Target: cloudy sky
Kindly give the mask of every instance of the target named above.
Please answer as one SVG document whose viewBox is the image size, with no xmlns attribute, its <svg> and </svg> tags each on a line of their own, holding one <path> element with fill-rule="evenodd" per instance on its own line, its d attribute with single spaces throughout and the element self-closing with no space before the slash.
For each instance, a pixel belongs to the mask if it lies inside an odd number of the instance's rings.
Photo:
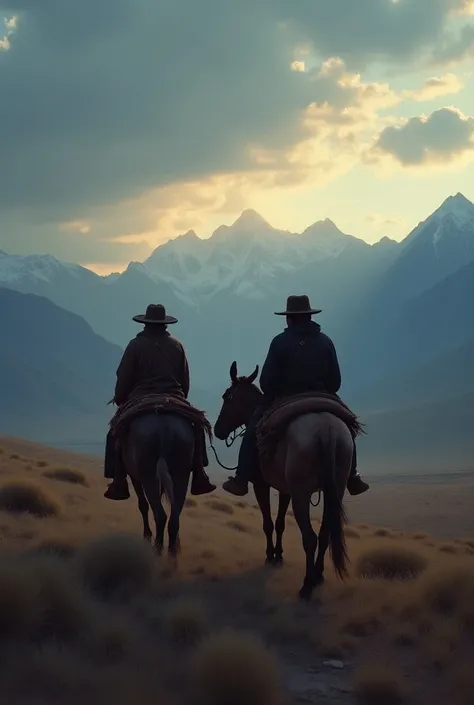
<svg viewBox="0 0 474 705">
<path fill-rule="evenodd" d="M 474 201 L 474 0 L 95 0 L 0 0 L 3 29 L 0 33 L 0 248 L 16 253 L 50 252 L 60 258 L 92 265 L 97 271 L 111 271 L 131 260 L 143 259 L 155 245 L 192 227 L 205 238 L 221 223 L 231 223 L 245 207 L 255 208 L 276 227 L 297 231 L 321 218 L 330 217 L 344 230 L 372 242 L 385 235 L 400 239 L 449 195 L 460 191 Z"/>
</svg>

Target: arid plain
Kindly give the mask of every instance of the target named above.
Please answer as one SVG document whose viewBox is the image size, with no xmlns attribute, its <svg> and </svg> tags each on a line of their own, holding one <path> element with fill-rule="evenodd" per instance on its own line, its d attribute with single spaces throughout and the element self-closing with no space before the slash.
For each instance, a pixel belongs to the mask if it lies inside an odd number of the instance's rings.
<svg viewBox="0 0 474 705">
<path fill-rule="evenodd" d="M 251 494 L 241 502 L 220 494 L 188 501 L 182 520 L 182 552 L 177 562 L 155 556 L 141 538 L 141 522 L 135 499 L 117 504 L 104 499 L 100 458 L 55 450 L 17 439 L 0 438 L 0 532 L 2 551 L 0 566 L 0 700 L 14 704 L 114 702 L 118 705 L 197 702 L 206 705 L 301 703 L 376 703 L 465 704 L 474 702 L 474 519 L 474 481 L 469 473 L 462 474 L 378 479 L 364 497 L 346 500 L 349 522 L 346 530 L 352 577 L 344 584 L 334 578 L 328 555 L 326 584 L 309 605 L 299 603 L 296 596 L 303 573 L 303 554 L 299 534 L 290 511 L 284 540 L 285 564 L 281 569 L 265 568 L 261 517 Z"/>
</svg>

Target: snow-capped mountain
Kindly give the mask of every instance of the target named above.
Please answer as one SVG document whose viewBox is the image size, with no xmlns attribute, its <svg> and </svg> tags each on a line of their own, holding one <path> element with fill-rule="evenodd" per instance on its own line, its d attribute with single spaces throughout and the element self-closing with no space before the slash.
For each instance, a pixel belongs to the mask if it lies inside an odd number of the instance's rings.
<svg viewBox="0 0 474 705">
<path fill-rule="evenodd" d="M 386 287 L 397 293 L 397 300 L 401 301 L 420 294 L 474 259 L 474 204 L 458 192 L 458 195 L 448 197 L 436 211 L 416 227 L 401 244 L 399 255 L 387 275 Z"/>
<path fill-rule="evenodd" d="M 364 241 L 343 233 L 329 219 L 316 223 L 300 234 L 279 230 L 273 227 L 253 210 L 247 210 L 230 226 L 220 226 L 209 239 L 200 239 L 193 230 L 158 247 L 144 263 L 134 263 L 129 266 L 155 280 L 168 283 L 183 301 L 194 303 L 208 300 L 215 295 L 229 290 L 248 299 L 263 299 L 282 276 L 297 272 L 300 268 L 309 264 L 337 257 L 349 248 L 371 249 Z"/>
<path fill-rule="evenodd" d="M 465 253 L 466 261 L 474 256 L 474 204 L 461 193 L 458 193 L 454 196 L 449 196 L 435 212 L 413 230 L 405 240 L 402 252 L 406 253 L 422 243 L 432 248 L 437 257 L 442 257 L 451 247 L 456 246 L 459 250 L 460 254 Z"/>
<path fill-rule="evenodd" d="M 89 277 L 91 272 L 79 265 L 60 261 L 51 255 L 10 255 L 0 250 L 0 282 L 5 286 L 12 284 L 20 283 L 25 280 L 51 283 L 59 276 L 66 275 L 77 278 L 81 276 Z"/>
</svg>

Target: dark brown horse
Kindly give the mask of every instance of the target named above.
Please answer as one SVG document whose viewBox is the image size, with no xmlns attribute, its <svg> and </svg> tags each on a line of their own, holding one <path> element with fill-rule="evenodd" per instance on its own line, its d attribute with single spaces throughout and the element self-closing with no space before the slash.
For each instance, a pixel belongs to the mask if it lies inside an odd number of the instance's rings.
<svg viewBox="0 0 474 705">
<path fill-rule="evenodd" d="M 279 522 L 280 533 L 279 544 L 280 548 L 286 511 L 291 497 L 294 516 L 301 533 L 306 559 L 306 572 L 303 585 L 299 594 L 304 599 L 309 599 L 315 587 L 324 583 L 324 558 L 329 545 L 336 574 L 343 579 L 347 574 L 347 557 L 344 532 L 345 514 L 342 501 L 351 467 L 353 440 L 347 425 L 336 416 L 327 412 L 303 414 L 289 424 L 277 445 L 273 467 L 264 469 L 261 480 L 254 481 L 254 489 L 264 517 L 264 529 L 268 543 L 274 531 L 268 503 L 261 504 L 259 493 L 263 496 L 262 486 L 266 487 L 264 495 L 269 497 L 270 486 L 280 492 Z M 237 377 L 237 364 L 233 362 L 230 369 L 231 385 L 224 393 L 222 407 L 214 428 L 215 436 L 220 439 L 225 439 L 239 427 L 247 424 L 254 410 L 262 402 L 263 394 L 254 382 L 258 374 L 258 367 L 250 377 Z M 324 495 L 323 515 L 318 538 L 312 527 L 310 515 L 311 496 L 321 490 Z"/>
<path fill-rule="evenodd" d="M 161 554 L 164 543 L 164 532 L 168 518 L 162 504 L 162 499 L 165 495 L 170 505 L 170 515 L 168 525 L 168 551 L 171 556 L 177 555 L 180 549 L 179 533 L 181 512 L 184 505 L 192 467 L 195 439 L 194 431 L 191 422 L 177 414 L 167 413 L 158 414 L 150 413 L 141 415 L 132 421 L 126 438 L 123 442 L 122 454 L 126 469 L 137 495 L 139 508 L 143 521 L 143 537 L 151 542 L 152 534 L 148 518 L 149 507 L 151 506 L 156 526 L 155 548 Z"/>
</svg>

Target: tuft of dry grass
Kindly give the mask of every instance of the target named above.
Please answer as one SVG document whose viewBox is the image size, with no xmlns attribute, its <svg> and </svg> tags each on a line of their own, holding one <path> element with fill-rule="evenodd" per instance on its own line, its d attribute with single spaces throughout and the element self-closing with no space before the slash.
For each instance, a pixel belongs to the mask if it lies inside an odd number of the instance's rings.
<svg viewBox="0 0 474 705">
<path fill-rule="evenodd" d="M 96 540 L 86 546 L 75 555 L 76 570 L 84 582 L 92 591 L 104 596 L 116 593 L 124 595 L 142 591 L 151 587 L 155 573 L 155 556 L 150 545 L 138 537 L 124 534 L 112 534 Z"/>
<path fill-rule="evenodd" d="M 89 485 L 85 476 L 84 473 L 74 469 L 64 467 L 66 468 L 57 468 L 44 472 L 43 476 L 52 480 L 88 487 Z"/>
<path fill-rule="evenodd" d="M 218 512 L 224 513 L 230 515 L 234 515 L 234 509 L 232 505 L 226 502 L 216 499 L 212 499 L 205 503 L 212 510 Z"/>
<path fill-rule="evenodd" d="M 29 629 L 34 613 L 33 601 L 34 593 L 33 587 L 23 566 L 17 561 L 3 559 L 0 563 L 0 640 L 9 637 L 17 637 Z"/>
<path fill-rule="evenodd" d="M 58 538 L 45 539 L 37 544 L 32 550 L 33 553 L 38 554 L 55 555 L 65 559 L 71 558 L 75 553 L 77 549 L 76 543 L 66 538 L 62 539 L 58 537 Z"/>
<path fill-rule="evenodd" d="M 368 705 L 388 705 L 401 702 L 405 697 L 403 686 L 402 676 L 395 670 L 384 666 L 379 665 L 377 666 L 366 666 L 361 668 L 355 673 L 354 680 L 354 693 L 359 700 Z"/>
<path fill-rule="evenodd" d="M 393 532 L 389 531 L 388 529 L 382 528 L 378 528 L 373 532 L 373 536 L 380 538 L 384 538 L 393 536 Z"/>
<path fill-rule="evenodd" d="M 362 553 L 358 558 L 356 565 L 356 574 L 360 577 L 367 579 L 381 579 L 391 581 L 403 581 L 412 580 L 418 577 L 427 567 L 427 559 L 421 554 L 406 548 L 401 545 L 391 545 L 375 547 Z"/>
<path fill-rule="evenodd" d="M 252 533 L 251 528 L 247 525 L 239 521 L 233 520 L 235 521 L 231 521 L 227 522 L 227 526 L 231 529 L 240 533 Z"/>
<path fill-rule="evenodd" d="M 3 485 L 0 489 L 0 510 L 6 511 L 15 514 L 28 514 L 40 518 L 56 516 L 60 513 L 60 506 L 57 500 L 40 486 L 27 481 L 12 481 Z"/>
<path fill-rule="evenodd" d="M 424 607 L 436 613 L 451 616 L 456 614 L 461 618 L 470 614 L 474 600 L 474 567 L 461 564 L 454 564 L 451 568 L 440 571 L 431 571 L 427 573 L 421 587 L 421 600 Z"/>
<path fill-rule="evenodd" d="M 227 630 L 206 638 L 195 653 L 192 664 L 193 683 L 199 700 L 209 705 L 263 705 L 280 705 L 283 701 L 283 687 L 278 664 L 266 647 L 256 636 L 231 630 Z"/>
<path fill-rule="evenodd" d="M 172 640 L 179 644 L 193 644 L 200 640 L 207 631 L 208 621 L 207 614 L 204 605 L 200 600 L 189 598 L 178 598 L 171 603 L 166 612 L 166 621 L 168 632 Z"/>
<path fill-rule="evenodd" d="M 88 630 L 94 621 L 94 605 L 84 590 L 67 569 L 67 565 L 57 556 L 40 556 L 30 559 L 28 567 L 30 580 L 35 589 L 34 611 L 35 615 L 35 634 L 42 638 L 53 638 L 60 641 L 74 639 L 84 631 Z"/>
</svg>

